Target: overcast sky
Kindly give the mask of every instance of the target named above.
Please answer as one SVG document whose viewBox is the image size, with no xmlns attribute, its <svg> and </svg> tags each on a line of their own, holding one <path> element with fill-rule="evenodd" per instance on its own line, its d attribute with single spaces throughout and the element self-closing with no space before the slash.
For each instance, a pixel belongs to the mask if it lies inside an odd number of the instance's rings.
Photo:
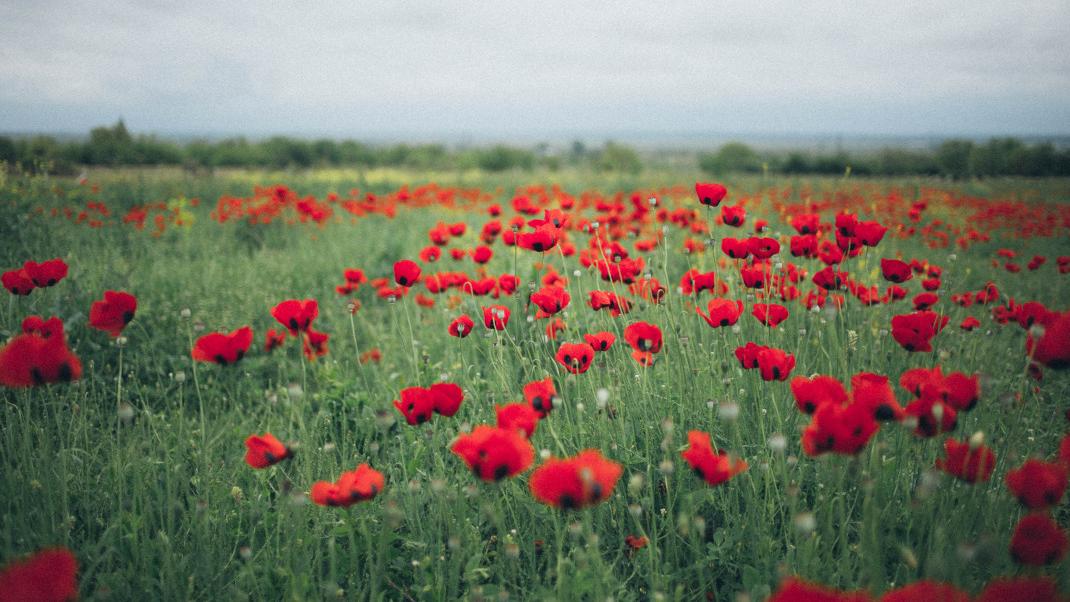
<svg viewBox="0 0 1070 602">
<path fill-rule="evenodd" d="M 373 2 L 258 3 L 220 2 L 65 2 L 0 0 L 0 131 L 82 132 L 122 116 L 134 132 L 328 135 L 333 137 L 470 135 L 475 137 L 542 136 L 628 132 L 687 134 L 701 133 L 958 135 L 1070 134 L 1070 0 L 1023 0 L 806 2 L 801 0 L 590 2 L 571 1 Z"/>
</svg>

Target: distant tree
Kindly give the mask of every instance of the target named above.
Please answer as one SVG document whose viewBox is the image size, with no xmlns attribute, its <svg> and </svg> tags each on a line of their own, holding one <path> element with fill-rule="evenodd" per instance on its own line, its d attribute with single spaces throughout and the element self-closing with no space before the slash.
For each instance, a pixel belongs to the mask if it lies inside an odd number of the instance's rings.
<svg viewBox="0 0 1070 602">
<path fill-rule="evenodd" d="M 734 172 L 757 173 L 763 170 L 763 161 L 753 149 L 741 142 L 731 142 L 724 145 L 715 153 L 701 155 L 699 159 L 700 168 L 707 173 L 717 175 Z"/>
<path fill-rule="evenodd" d="M 583 142 L 579 140 L 574 140 L 570 146 L 569 155 L 569 161 L 573 163 L 579 163 L 585 160 L 588 154 L 588 150 Z"/>
<path fill-rule="evenodd" d="M 633 174 L 640 173 L 643 164 L 635 150 L 627 146 L 610 141 L 606 143 L 602 150 L 598 154 L 595 165 L 599 171 L 610 171 Z"/>
<path fill-rule="evenodd" d="M 8 137 L 0 136 L 0 161 L 6 162 L 9 164 L 15 163 L 17 159 L 17 150 L 14 141 Z"/>
<path fill-rule="evenodd" d="M 913 174 L 924 175 L 934 175 L 940 172 L 934 156 L 929 153 L 900 149 L 882 149 L 874 158 L 873 172 L 882 175 L 909 175 Z"/>
<path fill-rule="evenodd" d="M 790 174 L 800 174 L 809 173 L 813 171 L 810 159 L 804 154 L 800 152 L 790 152 L 787 156 L 780 168 L 783 172 Z"/>
<path fill-rule="evenodd" d="M 138 163 L 133 150 L 133 140 L 121 118 L 114 126 L 110 127 L 105 126 L 93 128 L 90 132 L 89 139 L 85 146 L 81 156 L 83 162 L 93 165 L 125 165 Z"/>
<path fill-rule="evenodd" d="M 477 163 L 480 168 L 490 171 L 503 171 L 511 169 L 518 169 L 529 170 L 534 166 L 536 158 L 534 153 L 527 150 L 501 145 L 497 145 L 489 149 L 485 149 L 477 154 Z"/>
<path fill-rule="evenodd" d="M 944 142 L 937 148 L 935 157 L 938 168 L 942 174 L 956 178 L 964 178 L 972 175 L 971 166 L 971 158 L 974 146 L 972 142 L 967 140 L 949 140 Z"/>
<path fill-rule="evenodd" d="M 281 136 L 275 136 L 261 143 L 269 165 L 277 168 L 298 167 L 303 168 L 311 166 L 313 161 L 313 155 L 308 143 Z"/>
<path fill-rule="evenodd" d="M 445 147 L 439 144 L 424 144 L 412 148 L 404 163 L 405 166 L 423 170 L 432 169 L 447 169 L 450 165 L 450 158 L 449 153 Z"/>
</svg>

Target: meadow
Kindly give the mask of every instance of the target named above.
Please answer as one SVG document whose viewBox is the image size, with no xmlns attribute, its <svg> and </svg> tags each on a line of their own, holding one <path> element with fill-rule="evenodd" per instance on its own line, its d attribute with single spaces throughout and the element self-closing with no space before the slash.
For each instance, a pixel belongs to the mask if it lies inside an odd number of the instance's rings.
<svg viewBox="0 0 1070 602">
<path fill-rule="evenodd" d="M 59 258 L 69 271 L 53 283 L 35 281 L 0 303 L 0 340 L 66 343 L 63 363 L 0 350 L 0 564 L 11 570 L 0 582 L 0 600 L 37 550 L 62 547 L 77 559 L 76 592 L 84 600 L 767 600 L 1055 599 L 1070 590 L 1066 536 L 1070 414 L 1070 181 L 984 180 L 728 177 L 721 192 L 698 173 L 648 171 L 634 176 L 573 170 L 534 173 L 339 169 L 297 172 L 102 170 L 77 178 L 0 174 L 0 273 Z M 137 309 L 103 318 L 91 308 L 109 290 L 135 296 Z M 59 317 L 60 328 L 24 323 L 28 316 Z M 586 450 L 599 451 L 591 462 L 560 462 Z M 221 337 L 248 326 L 252 342 Z"/>
</svg>

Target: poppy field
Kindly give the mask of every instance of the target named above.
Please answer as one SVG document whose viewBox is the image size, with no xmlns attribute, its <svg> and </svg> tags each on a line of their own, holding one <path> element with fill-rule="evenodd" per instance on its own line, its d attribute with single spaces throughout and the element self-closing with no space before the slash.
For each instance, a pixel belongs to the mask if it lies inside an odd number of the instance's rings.
<svg viewBox="0 0 1070 602">
<path fill-rule="evenodd" d="M 0 178 L 0 492 L 0 600 L 349 600 L 749 600 L 1020 601 L 1067 600 L 1070 446 L 1070 186 L 1064 181 L 738 177 L 715 182 L 688 173 L 632 176 L 562 172 L 533 183 L 510 174 L 383 172 L 370 176 L 339 172 L 186 174 L 103 172 L 79 179 L 12 173 Z"/>
</svg>

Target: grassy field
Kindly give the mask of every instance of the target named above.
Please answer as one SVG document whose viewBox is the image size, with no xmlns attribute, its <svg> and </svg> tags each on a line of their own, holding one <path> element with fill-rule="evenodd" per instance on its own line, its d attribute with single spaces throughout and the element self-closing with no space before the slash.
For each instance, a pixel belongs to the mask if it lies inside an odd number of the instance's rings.
<svg viewBox="0 0 1070 602">
<path fill-rule="evenodd" d="M 836 588 L 864 588 L 874 595 L 928 577 L 975 593 L 997 577 L 1051 575 L 1064 592 L 1070 585 L 1066 559 L 1042 568 L 1019 566 L 1007 549 L 1017 521 L 1026 514 L 1003 478 L 1028 458 L 1053 458 L 1067 429 L 1070 375 L 1045 368 L 1042 381 L 1028 376 L 1024 327 L 993 320 L 992 308 L 1035 300 L 1058 312 L 1070 309 L 1070 274 L 1060 274 L 1055 258 L 1070 254 L 1070 183 L 1063 181 L 980 181 L 739 178 L 726 180 L 729 205 L 745 200 L 748 221 L 738 229 L 719 224 L 694 196 L 695 173 L 651 173 L 635 176 L 573 172 L 496 174 L 320 171 L 299 173 L 90 172 L 85 181 L 8 174 L 0 183 L 0 272 L 60 256 L 71 270 L 59 284 L 0 302 L 0 340 L 16 336 L 27 315 L 59 316 L 85 374 L 74 383 L 0 390 L 0 563 L 49 546 L 67 546 L 78 558 L 80 596 L 86 600 L 466 599 L 764 600 L 788 574 Z M 846 383 L 859 371 L 887 375 L 903 407 L 915 398 L 896 383 L 907 369 L 934 367 L 979 376 L 981 400 L 947 433 L 918 438 L 908 425 L 888 421 L 856 455 L 804 453 L 799 437 L 811 418 L 798 410 L 788 381 L 767 381 L 738 362 L 733 350 L 750 341 L 794 354 L 793 376 L 830 375 Z M 890 226 L 883 240 L 840 266 L 859 284 L 884 289 L 880 258 L 916 259 L 943 268 L 936 311 L 951 318 L 928 352 L 907 352 L 889 333 L 892 316 L 909 313 L 923 275 L 906 282 L 907 299 L 867 307 L 847 291 L 844 307 L 809 310 L 802 303 L 822 262 L 788 254 L 790 207 L 819 202 L 823 224 L 843 209 Z M 624 471 L 606 502 L 574 512 L 541 504 L 528 488 L 532 469 L 496 483 L 478 480 L 449 448 L 458 434 L 495 421 L 495 406 L 522 400 L 525 383 L 551 376 L 560 399 L 532 436 L 535 464 L 594 447 Z M 572 225 L 585 218 L 622 235 L 620 241 L 668 291 L 658 304 L 558 251 L 542 254 L 494 242 L 488 264 L 452 260 L 447 249 L 477 247 L 489 204 L 501 204 L 506 232 L 521 192 L 539 205 L 531 220 L 573 198 Z M 468 224 L 424 270 L 518 275 L 518 293 L 493 299 L 452 290 L 433 296 L 420 284 L 392 303 L 367 283 L 350 297 L 336 293 L 346 267 L 391 280 L 394 261 L 417 258 L 438 222 Z M 720 239 L 753 235 L 755 219 L 765 219 L 783 249 L 769 264 L 779 274 L 798 266 L 800 298 L 783 302 L 791 317 L 774 329 L 749 315 L 763 293 L 741 287 L 739 263 L 720 253 Z M 331 209 L 331 217 L 303 222 L 291 203 L 269 224 L 216 220 L 220 196 L 251 197 L 254 186 L 278 184 Z M 293 339 L 269 354 L 262 349 L 273 306 L 286 299 L 318 299 L 316 330 L 330 334 L 328 354 L 309 361 Z M 365 462 L 384 474 L 387 486 L 374 499 L 345 508 L 312 505 L 307 494 L 315 481 L 332 481 Z M 457 414 L 410 427 L 392 404 L 403 388 L 455 382 L 466 394 Z M 992 479 L 971 484 L 934 469 L 948 436 L 964 442 L 978 432 L 996 456 Z M 747 461 L 748 470 L 711 487 L 680 458 L 692 430 L 710 433 L 714 444 Z M 736 327 L 712 328 L 696 313 L 714 294 L 678 291 L 685 271 L 715 272 L 724 296 L 746 306 Z M 550 266 L 566 279 L 572 302 L 559 316 L 567 327 L 552 342 L 526 300 Z M 193 362 L 189 351 L 201 335 L 250 325 L 256 336 L 246 357 L 232 366 Z M 136 295 L 137 314 L 118 340 L 88 326 L 90 307 L 108 289 Z M 618 338 L 583 374 L 570 374 L 554 359 L 560 345 L 603 330 Z M 293 458 L 262 471 L 243 462 L 245 437 L 269 431 L 295 450 Z M 625 327 L 640 320 L 660 326 L 666 342 L 650 368 L 634 361 L 624 337 Z M 632 312 L 616 317 L 587 305 L 592 290 L 612 291 L 632 301 Z M 992 303 L 961 307 L 950 295 L 983 289 L 991 281 L 1000 292 Z M 482 308 L 495 303 L 512 309 L 507 329 L 484 329 Z M 450 337 L 447 325 L 462 313 L 476 321 L 471 337 Z M 686 226 L 655 219 L 658 209 L 696 211 Z M 376 210 L 357 216 L 342 204 L 374 193 Z M 706 252 L 684 253 L 685 240 L 717 240 Z M 567 236 L 577 249 L 587 249 L 591 235 L 575 228 Z M 1064 497 L 1049 513 L 1063 526 L 1070 517 Z M 634 242 L 660 235 L 654 250 L 637 253 Z M 957 246 L 970 227 L 991 238 Z M 928 203 L 917 222 L 907 216 L 916 200 Z M 982 323 L 972 332 L 958 327 L 969 315 Z M 1037 270 L 1025 268 L 1035 254 L 1048 259 Z M 643 548 L 626 544 L 626 536 L 648 538 Z M 432 308 L 416 303 L 417 292 L 435 300 Z M 358 361 L 375 348 L 382 360 Z"/>
</svg>

